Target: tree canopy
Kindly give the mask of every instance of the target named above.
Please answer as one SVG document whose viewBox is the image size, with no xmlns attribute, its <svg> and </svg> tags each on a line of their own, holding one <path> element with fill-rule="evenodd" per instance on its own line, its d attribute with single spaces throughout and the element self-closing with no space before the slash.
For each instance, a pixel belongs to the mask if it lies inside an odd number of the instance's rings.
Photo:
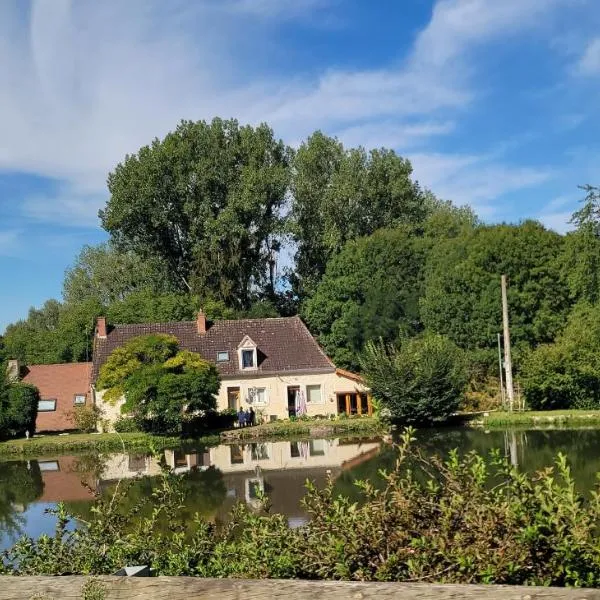
<svg viewBox="0 0 600 600">
<path fill-rule="evenodd" d="M 271 254 L 278 251 L 283 227 L 281 213 L 288 185 L 290 151 L 282 142 L 275 139 L 272 130 L 264 124 L 257 127 L 240 126 L 236 120 L 215 119 L 209 123 L 182 121 L 174 132 L 125 158 L 108 177 L 110 199 L 100 215 L 103 226 L 119 249 L 133 252 L 143 258 L 156 260 L 164 266 L 176 290 L 197 292 L 205 297 L 221 300 L 236 308 L 249 308 L 254 287 L 273 293 L 274 282 L 269 278 Z"/>
<path fill-rule="evenodd" d="M 215 365 L 205 360 L 198 354 L 185 350 L 179 350 L 177 339 L 172 336 L 158 334 L 136 337 L 113 351 L 101 369 L 97 384 L 98 390 L 105 390 L 104 399 L 114 402 L 123 396 L 125 401 L 120 410 L 125 414 L 132 416 L 141 427 L 150 427 L 159 431 L 180 431 L 186 415 L 203 414 L 216 408 L 216 398 L 220 385 L 220 379 Z"/>
<path fill-rule="evenodd" d="M 367 341 L 381 338 L 390 343 L 402 336 L 413 334 L 420 329 L 418 304 L 422 291 L 425 254 L 422 240 L 415 238 L 404 228 L 378 231 L 371 236 L 349 241 L 339 253 L 330 262 L 323 278 L 312 297 L 304 304 L 303 315 L 312 331 L 317 334 L 320 342 L 336 364 L 348 368 L 358 369 L 358 356 Z"/>
</svg>

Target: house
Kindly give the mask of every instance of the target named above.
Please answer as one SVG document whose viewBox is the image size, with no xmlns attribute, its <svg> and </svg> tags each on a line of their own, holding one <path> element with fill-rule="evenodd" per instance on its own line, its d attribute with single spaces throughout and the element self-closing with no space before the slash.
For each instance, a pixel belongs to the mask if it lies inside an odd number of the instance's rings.
<svg viewBox="0 0 600 600">
<path fill-rule="evenodd" d="M 178 338 L 180 348 L 198 353 L 205 359 L 215 363 L 222 381 L 217 401 L 219 410 L 253 407 L 262 420 L 273 420 L 297 416 L 298 406 L 306 406 L 307 415 L 372 414 L 372 403 L 367 389 L 359 376 L 337 368 L 325 354 L 299 317 L 231 320 L 209 322 L 201 311 L 195 321 L 107 326 L 106 318 L 100 317 L 97 322 L 93 353 L 92 384 L 97 380 L 100 370 L 112 352 L 133 338 L 149 334 L 168 334 Z M 120 404 L 112 405 L 103 401 L 103 390 L 94 389 L 96 404 L 103 410 L 105 419 L 112 423 L 120 415 Z"/>
<path fill-rule="evenodd" d="M 40 395 L 36 425 L 36 432 L 52 432 L 70 430 L 75 428 L 71 416 L 75 407 L 90 404 L 93 400 L 91 394 L 91 384 L 92 362 L 21 366 L 17 361 L 11 360 L 8 366 L 9 378 L 14 379 L 19 378 L 25 383 L 31 384 L 38 388 Z"/>
</svg>

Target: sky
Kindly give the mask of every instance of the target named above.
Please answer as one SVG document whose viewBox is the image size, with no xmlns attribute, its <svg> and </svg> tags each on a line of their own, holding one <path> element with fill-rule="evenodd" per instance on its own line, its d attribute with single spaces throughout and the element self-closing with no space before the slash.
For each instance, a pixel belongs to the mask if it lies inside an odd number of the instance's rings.
<svg viewBox="0 0 600 600">
<path fill-rule="evenodd" d="M 174 129 L 181 119 L 235 118 L 244 123 L 267 122 L 286 143 L 296 145 L 318 128 L 350 145 L 392 148 L 412 161 L 415 179 L 441 198 L 472 206 L 485 222 L 518 221 L 531 217 L 560 232 L 567 231 L 569 218 L 583 195 L 578 185 L 600 183 L 595 171 L 600 157 L 600 114 L 597 109 L 600 86 L 600 1 L 592 0 L 197 0 L 0 0 L 0 330 L 52 296 L 60 299 L 63 274 L 84 244 L 95 244 L 107 239 L 96 216 L 107 200 L 106 176 L 127 154 Z"/>
</svg>

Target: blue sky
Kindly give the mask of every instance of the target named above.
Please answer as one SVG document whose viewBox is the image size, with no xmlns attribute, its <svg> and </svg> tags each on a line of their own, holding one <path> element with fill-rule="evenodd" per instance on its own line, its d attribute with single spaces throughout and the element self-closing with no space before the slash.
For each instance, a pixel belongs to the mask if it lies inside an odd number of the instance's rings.
<svg viewBox="0 0 600 600">
<path fill-rule="evenodd" d="M 49 297 L 60 297 L 63 273 L 83 244 L 105 240 L 96 215 L 107 199 L 106 174 L 129 152 L 174 128 L 179 120 L 232 116 L 249 123 L 267 121 L 286 142 L 295 145 L 317 127 L 351 145 L 389 146 L 412 160 L 416 178 L 441 197 L 473 206 L 486 221 L 515 221 L 532 217 L 562 232 L 581 195 L 578 184 L 598 183 L 600 58 L 600 3 L 596 0 L 257 0 L 102 0 L 0 0 L 0 329 Z"/>
</svg>

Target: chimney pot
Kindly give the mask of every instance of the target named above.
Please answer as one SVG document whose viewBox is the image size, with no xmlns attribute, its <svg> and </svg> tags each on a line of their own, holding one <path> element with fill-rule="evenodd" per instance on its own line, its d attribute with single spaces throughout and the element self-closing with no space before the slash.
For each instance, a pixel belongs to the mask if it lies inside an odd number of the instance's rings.
<svg viewBox="0 0 600 600">
<path fill-rule="evenodd" d="M 201 310 L 200 310 L 197 316 L 197 330 L 198 334 L 205 334 L 206 332 L 207 322 L 205 313 Z"/>
<path fill-rule="evenodd" d="M 107 337 L 107 330 L 106 317 L 98 317 L 97 319 L 96 332 L 96 336 L 99 338 L 103 338 L 103 339 Z"/>
</svg>

